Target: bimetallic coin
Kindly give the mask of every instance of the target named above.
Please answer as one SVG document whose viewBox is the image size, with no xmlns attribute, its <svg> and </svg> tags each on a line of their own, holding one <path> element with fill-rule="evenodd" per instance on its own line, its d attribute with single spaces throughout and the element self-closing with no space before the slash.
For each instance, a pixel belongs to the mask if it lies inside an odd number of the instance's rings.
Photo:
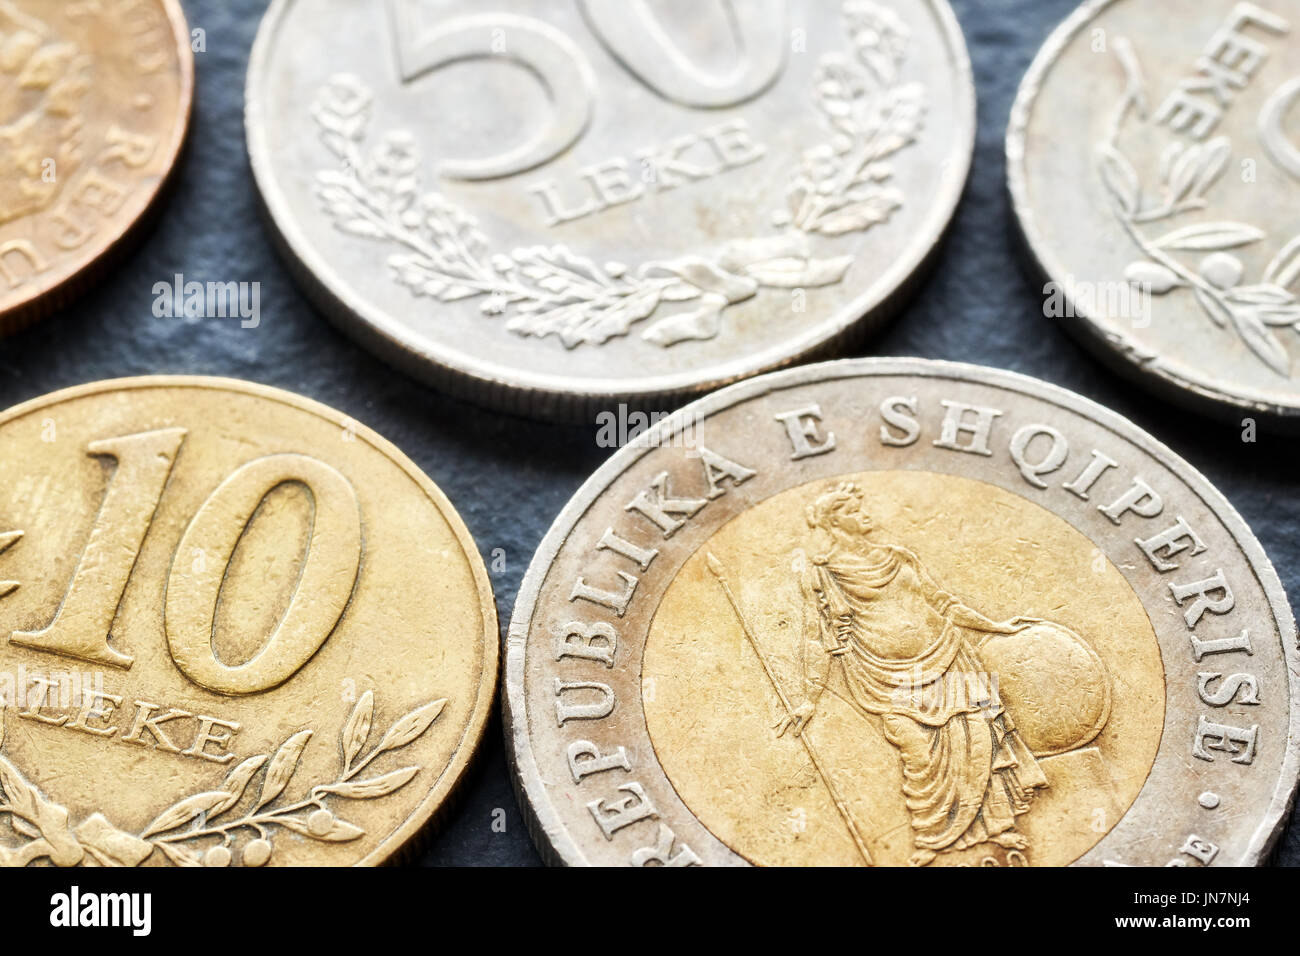
<svg viewBox="0 0 1300 956">
<path fill-rule="evenodd" d="M 438 815 L 480 742 L 495 689 L 499 634 L 486 570 L 460 518 L 430 479 L 390 444 L 338 412 L 285 392 L 231 380 L 163 377 L 102 382 L 53 394 L 0 414 L 0 810 L 0 865 L 370 865 L 395 859 Z"/>
<path fill-rule="evenodd" d="M 1296 781 L 1296 627 L 1281 584 L 1249 528 L 1202 476 L 1132 424 L 1076 395 L 1012 373 L 924 360 L 854 360 L 776 373 L 728 388 L 688 406 L 615 455 L 577 494 L 551 528 L 525 578 L 510 627 L 506 663 L 507 734 L 523 802 L 542 854 L 558 863 L 611 865 L 1212 865 L 1258 863 L 1286 817 Z"/>
<path fill-rule="evenodd" d="M 177 0 L 106 0 L 102 2 L 54 2 L 50 0 L 0 0 L 0 334 L 15 331 L 58 309 L 100 276 L 142 228 L 175 167 L 189 126 L 194 80 L 190 35 Z"/>
<path fill-rule="evenodd" d="M 247 78 L 247 130 L 254 175 L 279 243 L 323 311 L 371 348 L 416 375 L 463 396 L 529 415 L 574 418 L 611 403 L 660 404 L 834 348 L 883 321 L 911 290 L 953 214 L 966 179 L 974 140 L 974 89 L 963 38 L 945 0 L 712 0 L 706 3 L 525 0 L 497 6 L 480 2 L 275 0 L 260 29 Z"/>
<path fill-rule="evenodd" d="M 1300 1 L 1281 0 L 1241 3 L 1231 0 L 1094 0 L 1085 4 L 1050 37 L 1025 79 L 1013 112 L 1007 143 L 1010 189 L 1032 259 L 1048 280 L 1047 315 L 1065 321 L 1090 347 L 1131 377 L 1174 399 L 1225 418 L 1265 413 L 1276 426 L 1300 427 L 1300 96 Z"/>
</svg>

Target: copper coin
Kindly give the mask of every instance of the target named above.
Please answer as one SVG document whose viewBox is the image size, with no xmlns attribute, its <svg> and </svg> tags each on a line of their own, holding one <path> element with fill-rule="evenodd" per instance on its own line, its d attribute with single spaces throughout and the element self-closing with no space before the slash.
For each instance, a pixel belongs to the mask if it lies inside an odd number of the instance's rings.
<svg viewBox="0 0 1300 956">
<path fill-rule="evenodd" d="M 62 307 L 97 279 L 138 235 L 174 171 L 189 125 L 195 80 L 190 33 L 177 0 L 0 0 L 0 334 L 16 331 Z"/>
</svg>

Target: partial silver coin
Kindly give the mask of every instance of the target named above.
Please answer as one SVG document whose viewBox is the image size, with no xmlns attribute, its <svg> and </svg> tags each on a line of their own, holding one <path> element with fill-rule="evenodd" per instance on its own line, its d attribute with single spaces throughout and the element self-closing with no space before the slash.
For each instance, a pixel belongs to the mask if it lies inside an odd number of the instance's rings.
<svg viewBox="0 0 1300 956">
<path fill-rule="evenodd" d="M 1285 593 L 1259 543 L 1229 503 L 1192 467 L 1122 417 L 1057 387 L 1007 372 L 917 359 L 863 359 L 785 370 L 731 386 L 683 408 L 619 452 L 582 487 L 551 527 L 524 579 L 510 626 L 504 671 L 507 738 L 521 800 L 540 851 L 552 862 L 599 865 L 814 864 L 894 866 L 1237 865 L 1260 863 L 1287 817 L 1297 779 L 1297 630 Z"/>
<path fill-rule="evenodd" d="M 969 169 L 974 140 L 975 98 L 969 61 L 958 23 L 944 0 L 505 0 L 499 5 L 467 0 L 274 0 L 259 31 L 247 81 L 247 136 L 255 180 L 280 245 L 319 307 L 342 327 L 388 360 L 448 391 L 495 406 L 539 417 L 575 418 L 616 403 L 660 404 L 833 349 L 883 322 L 913 289 L 955 212 Z"/>
<path fill-rule="evenodd" d="M 1051 35 L 1026 76 L 1013 111 L 1007 141 L 1010 190 L 1031 257 L 1047 280 L 1047 314 L 1068 324 L 1095 351 L 1126 374 L 1177 401 L 1231 420 L 1263 413 L 1280 428 L 1300 429 L 1300 41 L 1300 0 L 1089 0 Z"/>
</svg>

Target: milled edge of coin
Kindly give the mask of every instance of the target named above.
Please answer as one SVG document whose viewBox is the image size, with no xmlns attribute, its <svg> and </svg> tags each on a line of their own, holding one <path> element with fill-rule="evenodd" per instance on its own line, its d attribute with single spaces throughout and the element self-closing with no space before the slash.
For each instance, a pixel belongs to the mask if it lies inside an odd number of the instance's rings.
<svg viewBox="0 0 1300 956">
<path fill-rule="evenodd" d="M 472 714 L 451 761 L 441 772 L 426 796 L 396 828 L 369 854 L 354 865 L 363 866 L 397 864 L 411 860 L 431 841 L 460 800 L 460 789 L 483 744 L 493 710 L 500 671 L 500 628 L 493 591 L 482 557 L 461 516 L 435 482 L 398 447 L 367 426 L 321 402 L 276 387 L 224 377 L 163 375 L 110 379 L 54 391 L 0 411 L 0 430 L 9 422 L 55 403 L 76 400 L 104 393 L 145 388 L 191 388 L 233 392 L 283 404 L 320 417 L 352 432 L 407 474 L 434 505 L 464 551 L 476 583 L 485 626 L 481 636 L 485 646 L 482 678 Z"/>
<path fill-rule="evenodd" d="M 1124 336 L 1108 333 L 1076 302 L 1068 283 L 1058 281 L 1048 265 L 1049 254 L 1029 199 L 1025 157 L 1028 126 L 1044 80 L 1077 34 L 1117 0 L 1087 0 L 1052 31 L 1034 58 L 1021 83 L 1011 110 L 1005 141 L 1007 184 L 1013 210 L 1014 232 L 1037 280 L 1058 283 L 1072 307 L 1066 311 L 1064 326 L 1090 352 L 1122 376 L 1172 402 L 1224 421 L 1235 422 L 1238 414 L 1246 412 L 1267 416 L 1264 423 L 1281 432 L 1300 433 L 1300 403 L 1285 405 L 1248 397 L 1217 387 L 1212 383 L 1180 373 Z"/>
<path fill-rule="evenodd" d="M 196 80 L 194 55 L 187 21 L 179 0 L 159 0 L 173 29 L 180 73 L 180 114 L 167 147 L 167 172 L 152 185 L 150 193 L 133 218 L 122 226 L 100 253 L 54 285 L 45 287 L 36 282 L 31 294 L 0 311 L 0 337 L 18 333 L 66 308 L 105 278 L 108 272 L 132 252 L 158 220 L 165 200 L 179 177 L 181 161 L 192 125 Z"/>
<path fill-rule="evenodd" d="M 774 392 L 815 382 L 894 375 L 908 375 L 1001 388 L 1091 419 L 1171 470 L 1222 521 L 1259 582 L 1279 628 L 1288 681 L 1289 717 L 1285 752 L 1272 802 L 1235 865 L 1258 865 L 1265 858 L 1289 816 L 1300 774 L 1300 691 L 1297 686 L 1300 657 L 1295 618 L 1282 583 L 1262 547 L 1243 518 L 1207 478 L 1162 443 L 1119 414 L 1058 386 L 1013 372 L 962 363 L 910 358 L 864 358 L 841 360 L 772 373 L 713 393 L 664 419 L 616 453 L 579 488 L 545 535 L 522 581 L 508 627 L 503 676 L 502 705 L 509 763 L 521 810 L 541 856 L 550 864 L 589 865 L 581 850 L 551 808 L 529 741 L 524 683 L 527 636 L 547 572 L 572 529 L 610 484 L 643 456 L 672 445 L 671 436 L 684 425 L 699 430 L 715 413 Z"/>
<path fill-rule="evenodd" d="M 958 106 L 964 127 L 953 132 L 959 150 L 957 163 L 947 164 L 926 221 L 929 243 L 914 243 L 918 251 L 905 262 L 899 258 L 861 294 L 836 312 L 838 319 L 822 323 L 823 330 L 781 343 L 747 359 L 719 363 L 706 381 L 689 372 L 664 376 L 630 390 L 623 378 L 569 380 L 502 367 L 443 345 L 421 353 L 401 327 L 380 311 L 371 312 L 349 288 L 331 286 L 324 277 L 332 270 L 306 242 L 306 228 L 294 219 L 271 167 L 270 150 L 264 139 L 265 117 L 259 89 L 273 50 L 273 37 L 294 0 L 273 0 L 259 26 L 250 57 L 245 89 L 245 131 L 258 205 L 274 246 L 311 304 L 342 332 L 412 377 L 454 397 L 527 418 L 572 423 L 587 423 L 595 411 L 622 403 L 638 408 L 668 408 L 731 383 L 807 360 L 829 356 L 858 344 L 887 323 L 916 292 L 941 252 L 944 239 L 956 217 L 973 164 L 977 133 L 977 94 L 964 32 L 948 0 L 926 0 L 950 55 L 947 64 L 962 92 Z"/>
</svg>

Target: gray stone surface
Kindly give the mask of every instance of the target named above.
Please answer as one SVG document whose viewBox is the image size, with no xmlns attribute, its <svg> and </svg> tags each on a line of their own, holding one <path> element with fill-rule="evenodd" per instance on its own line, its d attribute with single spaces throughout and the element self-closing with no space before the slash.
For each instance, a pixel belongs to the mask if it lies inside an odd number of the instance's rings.
<svg viewBox="0 0 1300 956">
<path fill-rule="evenodd" d="M 595 428 L 554 427 L 502 416 L 445 398 L 405 378 L 351 344 L 312 310 L 271 248 L 259 218 L 246 156 L 242 116 L 243 81 L 250 47 L 266 0 L 184 0 L 192 25 L 206 30 L 207 52 L 198 55 L 198 92 L 194 131 L 178 183 L 150 237 L 103 284 L 63 314 L 0 344 L 0 405 L 5 406 L 74 384 L 127 375 L 181 373 L 231 376 L 287 388 L 334 406 L 387 436 L 433 477 L 459 509 L 489 563 L 499 548 L 506 567 L 492 575 L 504 624 L 533 549 L 568 497 L 608 454 L 595 444 Z M 1254 445 L 1241 442 L 1241 428 L 1184 414 L 1117 379 L 1043 316 L 1036 285 L 1020 267 L 1004 186 L 1003 133 L 1016 87 L 1039 44 L 1074 5 L 1073 0 L 954 0 L 973 58 L 980 101 L 979 138 L 971 185 L 936 270 L 924 291 L 862 354 L 909 355 L 966 361 L 1007 368 L 1059 384 L 1114 408 L 1154 434 L 1210 477 L 1251 524 L 1281 574 L 1293 604 L 1300 604 L 1300 489 L 1294 440 L 1262 434 Z M 459 805 L 422 859 L 427 864 L 534 864 L 538 862 L 512 795 L 498 720 Z M 231 320 L 180 321 L 152 316 L 153 285 L 178 273 L 197 281 L 260 281 L 263 324 L 247 331 Z M 1292 826 L 1281 843 L 1279 862 L 1300 863 L 1300 827 Z"/>
</svg>

